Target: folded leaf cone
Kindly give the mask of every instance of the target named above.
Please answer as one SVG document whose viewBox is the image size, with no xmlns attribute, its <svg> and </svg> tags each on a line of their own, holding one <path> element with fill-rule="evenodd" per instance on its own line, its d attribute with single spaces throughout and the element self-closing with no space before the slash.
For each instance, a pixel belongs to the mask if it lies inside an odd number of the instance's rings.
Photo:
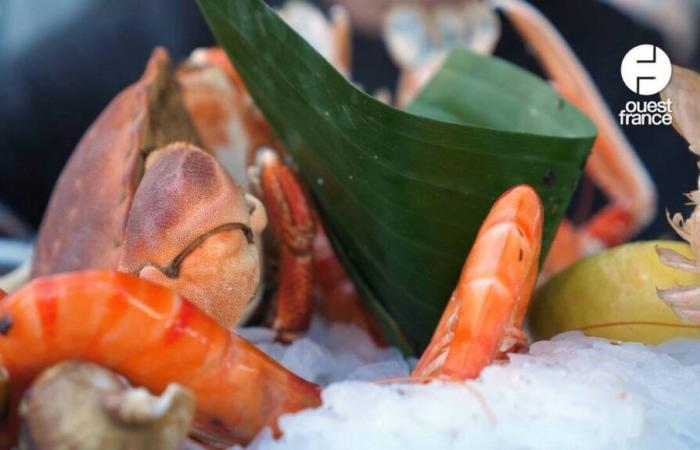
<svg viewBox="0 0 700 450">
<path fill-rule="evenodd" d="M 217 41 L 224 47 L 251 94 L 289 150 L 292 161 L 307 182 L 333 244 L 371 310 L 381 320 L 389 338 L 407 352 L 420 352 L 429 340 L 458 277 L 462 265 L 480 225 L 496 197 L 514 184 L 532 184 L 541 196 L 546 209 L 543 251 L 545 255 L 578 181 L 597 131 L 591 121 L 557 94 L 545 82 L 507 62 L 456 49 L 439 72 L 405 112 L 370 97 L 350 83 L 260 0 L 197 0 Z"/>
</svg>

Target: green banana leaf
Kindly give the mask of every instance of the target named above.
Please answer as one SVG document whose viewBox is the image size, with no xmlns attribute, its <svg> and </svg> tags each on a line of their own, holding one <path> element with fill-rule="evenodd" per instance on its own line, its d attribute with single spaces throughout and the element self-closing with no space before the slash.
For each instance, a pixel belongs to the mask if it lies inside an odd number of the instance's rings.
<svg viewBox="0 0 700 450">
<path fill-rule="evenodd" d="M 289 150 L 293 163 L 309 186 L 334 247 L 371 311 L 379 318 L 392 342 L 407 352 L 419 352 L 427 345 L 458 277 L 462 265 L 480 225 L 497 196 L 515 184 L 526 183 L 536 187 L 546 207 L 544 249 L 549 246 L 578 181 L 596 133 L 595 126 L 574 107 L 557 95 L 545 82 L 507 62 L 456 49 L 440 71 L 406 111 L 397 110 L 369 96 L 350 83 L 260 0 L 197 0 L 217 41 L 224 47 L 251 94 Z"/>
</svg>

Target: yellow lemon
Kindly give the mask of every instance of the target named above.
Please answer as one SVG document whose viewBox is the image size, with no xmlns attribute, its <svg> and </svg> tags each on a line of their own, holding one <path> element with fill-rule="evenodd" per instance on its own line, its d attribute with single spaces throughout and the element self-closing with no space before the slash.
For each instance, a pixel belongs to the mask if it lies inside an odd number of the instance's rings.
<svg viewBox="0 0 700 450">
<path fill-rule="evenodd" d="M 700 338 L 700 326 L 684 322 L 657 296 L 656 289 L 700 283 L 700 276 L 662 265 L 655 251 L 656 246 L 673 249 L 689 257 L 694 256 L 686 243 L 667 241 L 652 241 L 626 244 L 602 252 L 582 260 L 551 279 L 535 293 L 529 312 L 529 326 L 534 339 L 548 339 L 561 332 L 581 329 L 585 334 L 611 339 L 655 344 L 679 337 Z"/>
</svg>

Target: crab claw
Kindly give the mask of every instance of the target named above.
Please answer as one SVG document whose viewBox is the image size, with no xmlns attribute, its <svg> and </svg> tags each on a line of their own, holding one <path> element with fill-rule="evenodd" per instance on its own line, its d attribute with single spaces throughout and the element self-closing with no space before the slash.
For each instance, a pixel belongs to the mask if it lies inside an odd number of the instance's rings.
<svg viewBox="0 0 700 450">
<path fill-rule="evenodd" d="M 141 79 L 120 93 L 99 116 L 83 137 L 62 172 L 54 189 L 37 237 L 31 270 L 31 277 L 88 269 L 104 269 L 116 267 L 122 252 L 124 228 L 133 197 L 143 172 L 144 159 L 152 151 L 175 141 L 199 142 L 199 138 L 183 105 L 178 86 L 170 71 L 170 59 L 166 50 L 158 48 L 154 52 Z"/>
<path fill-rule="evenodd" d="M 279 257 L 279 286 L 277 303 L 274 314 L 273 327 L 277 332 L 280 340 L 289 340 L 308 328 L 312 310 L 313 264 L 313 246 L 316 230 L 312 209 L 298 179 L 292 170 L 281 162 L 276 153 L 269 149 L 263 149 L 257 153 L 253 176 L 259 185 L 267 210 L 272 230 L 278 245 Z"/>
<path fill-rule="evenodd" d="M 145 173 L 134 196 L 126 227 L 124 249 L 119 264 L 119 270 L 132 273 L 172 288 L 196 304 L 226 327 L 235 326 L 259 284 L 261 263 L 255 241 L 267 223 L 265 210 L 258 200 L 245 193 L 212 156 L 192 145 L 184 143 L 176 143 L 153 152 L 147 160 Z"/>
</svg>

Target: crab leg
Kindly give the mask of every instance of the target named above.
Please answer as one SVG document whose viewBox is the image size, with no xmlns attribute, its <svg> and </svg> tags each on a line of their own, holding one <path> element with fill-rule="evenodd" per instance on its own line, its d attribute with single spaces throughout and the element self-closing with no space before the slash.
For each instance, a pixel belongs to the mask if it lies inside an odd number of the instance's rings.
<svg viewBox="0 0 700 450">
<path fill-rule="evenodd" d="M 380 346 L 386 346 L 386 341 L 378 324 L 372 315 L 364 307 L 361 299 L 354 285 L 342 264 L 337 257 L 319 220 L 317 233 L 314 242 L 314 267 L 316 283 L 321 294 L 318 304 L 318 310 L 328 321 L 352 324 L 362 329 L 370 335 L 375 343 Z"/>
<path fill-rule="evenodd" d="M 257 157 L 258 165 L 253 177 L 262 190 L 273 230 L 280 243 L 280 262 L 279 275 L 280 283 L 273 327 L 280 333 L 279 337 L 282 341 L 293 339 L 295 335 L 307 329 L 314 306 L 312 292 L 315 285 L 321 293 L 318 304 L 319 312 L 328 320 L 335 322 L 351 323 L 365 330 L 377 344 L 384 346 L 386 342 L 377 323 L 363 306 L 358 293 L 344 268 L 336 256 L 315 210 L 304 194 L 301 183 L 291 169 L 282 163 L 274 151 L 262 150 Z"/>
<path fill-rule="evenodd" d="M 429 345 L 413 372 L 415 378 L 435 377 L 453 380 L 463 380 L 477 377 L 483 368 L 512 348 L 515 344 L 524 343 L 525 335 L 520 329 L 535 282 L 540 252 L 543 221 L 543 207 L 537 194 L 530 186 L 520 185 L 509 190 L 497 199 L 482 225 L 464 266 L 457 285 Z"/>
<path fill-rule="evenodd" d="M 192 391 L 196 398 L 195 435 L 218 445 L 227 446 L 236 443 L 247 443 L 265 426 L 275 427 L 280 415 L 320 404 L 319 387 L 292 374 L 242 338 L 225 328 L 170 289 L 130 275 L 108 271 L 95 271 L 53 276 L 38 279 L 0 301 L 0 364 L 6 368 L 12 381 L 12 415 L 0 431 L 0 448 L 9 448 L 15 436 L 17 403 L 23 391 L 38 373 L 62 360 L 73 359 L 94 362 L 121 374 L 135 384 L 156 392 L 162 392 L 169 383 L 179 383 Z"/>
<path fill-rule="evenodd" d="M 297 178 L 290 168 L 283 164 L 273 150 L 264 149 L 256 157 L 260 183 L 271 226 L 279 244 L 279 284 L 278 297 L 273 325 L 282 340 L 293 339 L 296 334 L 308 328 L 312 310 L 313 264 L 313 247 L 316 230 L 312 210 Z"/>
<path fill-rule="evenodd" d="M 554 26 L 536 9 L 523 0 L 494 0 L 494 5 L 503 11 L 531 48 L 560 93 L 590 117 L 600 130 L 586 168 L 587 173 L 610 197 L 613 203 L 596 214 L 587 225 L 575 231 L 578 246 L 558 249 L 567 236 L 556 240 L 553 246 L 552 257 L 547 261 L 545 272 L 551 265 L 560 265 L 554 258 L 571 258 L 575 259 L 603 247 L 620 243 L 634 235 L 654 217 L 656 203 L 656 192 L 652 180 L 616 122 L 586 70 Z"/>
</svg>

